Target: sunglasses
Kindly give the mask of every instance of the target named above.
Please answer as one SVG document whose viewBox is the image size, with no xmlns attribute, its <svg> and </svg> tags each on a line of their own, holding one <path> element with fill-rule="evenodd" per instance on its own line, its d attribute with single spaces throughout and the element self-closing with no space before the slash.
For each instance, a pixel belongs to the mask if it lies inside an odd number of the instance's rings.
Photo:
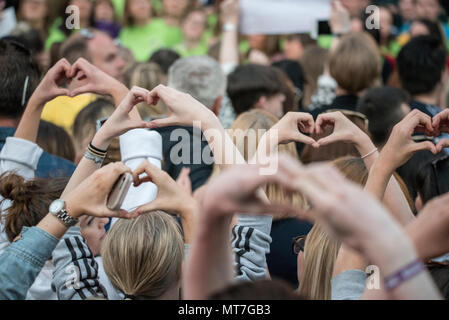
<svg viewBox="0 0 449 320">
<path fill-rule="evenodd" d="M 292 252 L 296 255 L 297 255 L 301 252 L 304 252 L 305 244 L 307 235 L 302 235 L 292 239 Z"/>
</svg>

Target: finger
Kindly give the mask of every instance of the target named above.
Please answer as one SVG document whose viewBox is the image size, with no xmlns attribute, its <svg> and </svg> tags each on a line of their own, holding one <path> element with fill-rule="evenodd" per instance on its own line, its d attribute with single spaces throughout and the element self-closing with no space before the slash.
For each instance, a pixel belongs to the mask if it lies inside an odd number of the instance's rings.
<svg viewBox="0 0 449 320">
<path fill-rule="evenodd" d="M 441 140 L 440 140 L 436 146 L 436 149 L 437 153 L 441 152 L 443 149 L 449 147 L 449 139 L 443 139 Z"/>
<path fill-rule="evenodd" d="M 410 118 L 410 126 L 412 126 L 413 124 L 412 132 L 418 127 L 423 126 L 427 131 L 425 132 L 429 133 L 433 133 L 434 129 L 432 125 L 432 120 L 430 116 L 421 112 L 417 112 L 414 116 Z"/>
<path fill-rule="evenodd" d="M 160 210 L 165 211 L 165 202 L 155 199 L 155 200 L 149 203 L 138 207 L 134 212 L 137 215 L 145 214 L 146 213 L 155 211 Z"/>
<path fill-rule="evenodd" d="M 166 117 L 168 118 L 161 119 L 157 119 L 152 121 L 148 123 L 149 128 L 152 129 L 160 128 L 173 125 L 176 125 L 177 123 L 175 119 L 175 117 Z"/>
<path fill-rule="evenodd" d="M 307 113 L 295 113 L 296 117 L 296 120 L 299 125 L 304 128 L 304 132 L 307 132 L 312 134 L 314 131 L 314 120 L 312 115 Z"/>
<path fill-rule="evenodd" d="M 340 138 L 338 134 L 333 133 L 333 134 L 330 135 L 326 137 L 322 138 L 317 141 L 318 146 L 323 146 L 327 145 L 340 141 Z"/>
<path fill-rule="evenodd" d="M 335 124 L 335 122 L 334 113 L 330 113 L 326 114 L 320 114 L 317 119 L 315 123 L 315 130 L 318 135 L 322 133 L 322 129 L 326 126 L 330 125 L 334 126 Z"/>
<path fill-rule="evenodd" d="M 298 142 L 299 142 L 310 145 L 315 146 L 313 147 L 319 146 L 316 141 L 312 138 L 307 136 L 300 133 L 298 133 L 295 138 L 294 140 Z"/>
<path fill-rule="evenodd" d="M 91 86 L 92 85 L 89 84 L 76 88 L 69 92 L 68 96 L 73 97 L 77 96 L 81 94 L 88 93 L 92 91 Z"/>
<path fill-rule="evenodd" d="M 423 141 L 425 142 L 415 143 L 413 145 L 413 152 L 415 152 L 423 150 L 428 150 L 432 152 L 434 154 L 438 153 L 437 145 L 436 147 L 435 144 L 429 141 Z"/>
<path fill-rule="evenodd" d="M 129 219 L 133 218 L 133 214 L 132 214 L 127 211 L 123 209 L 117 210 L 118 211 L 113 211 L 108 209 L 105 213 L 106 216 L 109 217 L 124 219 Z"/>
<path fill-rule="evenodd" d="M 122 174 L 128 173 L 132 173 L 130 169 L 126 165 L 121 162 L 117 162 L 108 165 L 97 171 L 99 175 L 109 178 L 105 180 L 105 186 L 104 184 L 105 189 L 109 190 L 110 191 L 117 180 Z"/>
</svg>

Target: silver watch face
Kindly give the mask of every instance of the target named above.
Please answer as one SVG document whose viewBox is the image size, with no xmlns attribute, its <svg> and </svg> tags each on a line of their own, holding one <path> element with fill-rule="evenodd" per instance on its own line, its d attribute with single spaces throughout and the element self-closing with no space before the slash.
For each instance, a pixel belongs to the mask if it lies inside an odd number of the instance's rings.
<svg viewBox="0 0 449 320">
<path fill-rule="evenodd" d="M 63 208 L 64 210 L 65 202 L 63 200 L 59 199 L 52 202 L 49 208 L 50 213 L 53 214 L 58 214 Z"/>
</svg>

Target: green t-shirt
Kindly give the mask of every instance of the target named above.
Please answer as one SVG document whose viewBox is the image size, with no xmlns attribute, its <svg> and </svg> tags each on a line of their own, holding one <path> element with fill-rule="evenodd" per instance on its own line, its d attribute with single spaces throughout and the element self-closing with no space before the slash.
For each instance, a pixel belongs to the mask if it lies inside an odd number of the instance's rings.
<svg viewBox="0 0 449 320">
<path fill-rule="evenodd" d="M 208 51 L 208 47 L 207 42 L 208 41 L 202 40 L 196 47 L 189 49 L 186 47 L 184 43 L 179 44 L 173 47 L 173 51 L 174 50 L 180 54 L 182 58 L 184 58 L 196 55 L 207 55 Z"/>
<path fill-rule="evenodd" d="M 117 17 L 122 18 L 124 14 L 124 12 L 126 0 L 112 0 L 112 1 Z"/>
<path fill-rule="evenodd" d="M 45 43 L 45 47 L 46 51 L 49 51 L 54 43 L 60 42 L 64 42 L 67 38 L 67 36 L 59 29 L 62 23 L 62 19 L 58 17 L 51 26 L 49 30 L 49 34 L 47 38 Z"/>
<path fill-rule="evenodd" d="M 144 62 L 148 61 L 151 56 L 155 51 L 159 49 L 167 46 L 165 41 L 163 32 L 164 32 L 159 24 L 155 24 L 153 20 L 145 26 L 129 26 L 122 29 L 119 36 L 120 42 L 133 53 L 136 60 L 140 62 Z"/>
<path fill-rule="evenodd" d="M 154 28 L 157 28 L 164 42 L 167 47 L 171 48 L 183 42 L 183 36 L 181 28 L 176 26 L 171 26 L 166 23 L 162 18 L 157 18 L 152 21 L 152 24 L 154 24 Z"/>
</svg>

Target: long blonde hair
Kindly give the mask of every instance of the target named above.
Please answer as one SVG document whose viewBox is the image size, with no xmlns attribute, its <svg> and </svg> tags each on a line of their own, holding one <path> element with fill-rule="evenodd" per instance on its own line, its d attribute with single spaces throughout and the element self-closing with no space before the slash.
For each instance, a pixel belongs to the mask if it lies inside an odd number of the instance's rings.
<svg viewBox="0 0 449 320">
<path fill-rule="evenodd" d="M 313 300 L 330 300 L 331 296 L 331 282 L 334 266 L 340 246 L 339 242 L 329 238 L 326 232 L 322 229 L 318 223 L 315 224 L 307 236 L 304 248 L 304 267 L 302 279 L 300 279 L 299 294 Z"/>
<path fill-rule="evenodd" d="M 184 248 L 181 233 L 178 225 L 173 218 L 163 211 L 153 211 L 142 215 L 133 220 L 120 220 L 115 223 L 104 240 L 101 252 L 105 271 L 112 284 L 128 296 L 133 296 L 137 299 L 156 299 L 180 283 Z"/>
<path fill-rule="evenodd" d="M 322 300 L 331 300 L 331 281 L 335 262 L 341 245 L 339 241 L 329 238 L 328 234 L 322 229 L 318 223 L 316 223 L 307 236 L 304 248 L 304 260 L 302 276 L 300 280 L 299 293 L 311 299 Z M 336 159 L 332 163 L 346 178 L 360 185 L 365 185 L 368 177 L 368 171 L 362 159 L 348 156 Z"/>
<path fill-rule="evenodd" d="M 253 157 L 257 150 L 258 145 L 264 131 L 268 130 L 280 120 L 277 117 L 266 111 L 258 109 L 254 109 L 243 113 L 237 118 L 231 127 L 229 132 L 235 145 L 246 161 L 248 161 Z M 287 194 L 280 186 L 273 184 L 266 185 L 265 191 L 269 200 L 274 203 L 289 203 L 304 209 L 306 205 L 305 199 L 300 193 Z M 278 153 L 286 153 L 297 159 L 298 159 L 298 154 L 296 148 L 295 143 L 290 143 L 286 144 L 278 145 Z M 251 144 L 243 137 L 250 136 L 249 132 L 254 130 L 257 144 Z M 288 216 L 282 216 L 276 215 L 275 219 L 285 218 Z"/>
</svg>

